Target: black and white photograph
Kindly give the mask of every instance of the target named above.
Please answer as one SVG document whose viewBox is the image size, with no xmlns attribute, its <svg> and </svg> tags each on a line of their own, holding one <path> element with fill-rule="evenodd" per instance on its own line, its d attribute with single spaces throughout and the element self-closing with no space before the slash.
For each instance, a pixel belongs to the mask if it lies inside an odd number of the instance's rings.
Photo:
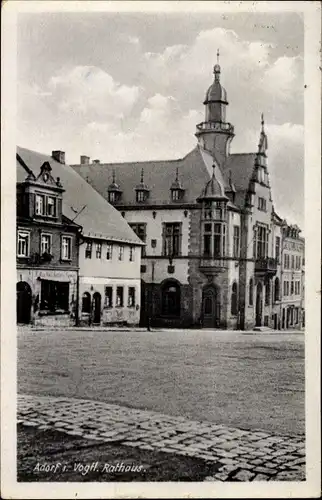
<svg viewBox="0 0 322 500">
<path fill-rule="evenodd" d="M 320 222 L 320 56 L 320 3 L 315 2 L 209 2 L 8 2 L 6 30 L 13 30 L 14 48 L 5 83 L 4 116 L 14 119 L 2 142 L 10 146 L 2 162 L 3 188 L 3 207 L 4 229 L 13 241 L 2 252 L 2 290 L 12 288 L 1 311 L 9 326 L 2 329 L 4 349 L 8 349 L 2 380 L 2 388 L 13 373 L 12 390 L 4 390 L 10 416 L 3 432 L 15 433 L 2 444 L 2 498 L 96 498 L 215 497 L 232 495 L 254 497 L 319 496 L 320 448 L 310 449 L 319 439 L 319 386 Z M 11 488 L 4 474 L 12 457 Z M 9 61 L 9 35 L 3 51 Z M 14 3 L 14 25 L 8 21 Z M 309 399 L 308 387 L 316 395 Z"/>
</svg>

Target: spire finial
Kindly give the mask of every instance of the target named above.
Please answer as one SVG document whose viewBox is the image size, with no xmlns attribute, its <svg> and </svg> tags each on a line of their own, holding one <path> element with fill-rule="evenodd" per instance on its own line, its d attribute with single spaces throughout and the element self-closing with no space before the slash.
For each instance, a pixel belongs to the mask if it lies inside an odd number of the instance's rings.
<svg viewBox="0 0 322 500">
<path fill-rule="evenodd" d="M 176 169 L 176 178 L 175 179 L 177 183 L 178 181 L 178 166 Z"/>
<path fill-rule="evenodd" d="M 216 165 L 214 162 L 212 166 L 213 170 L 212 177 L 215 178 L 215 171 Z"/>
<path fill-rule="evenodd" d="M 261 120 L 262 132 L 264 132 L 264 115 L 262 111 L 261 116 Z"/>
<path fill-rule="evenodd" d="M 115 169 L 113 169 L 112 176 L 112 183 L 115 184 Z"/>
<path fill-rule="evenodd" d="M 141 174 L 141 182 L 143 185 L 144 181 L 144 170 L 142 167 Z"/>
<path fill-rule="evenodd" d="M 219 58 L 220 54 L 219 49 L 217 49 L 217 63 L 219 66 Z"/>
</svg>

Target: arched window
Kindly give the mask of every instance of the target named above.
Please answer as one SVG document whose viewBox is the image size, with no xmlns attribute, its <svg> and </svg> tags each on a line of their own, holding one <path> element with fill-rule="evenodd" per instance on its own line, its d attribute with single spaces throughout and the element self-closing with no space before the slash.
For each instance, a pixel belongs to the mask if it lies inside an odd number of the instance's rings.
<svg viewBox="0 0 322 500">
<path fill-rule="evenodd" d="M 249 305 L 252 306 L 253 304 L 253 298 L 254 290 L 253 279 L 251 278 L 249 282 Z"/>
<path fill-rule="evenodd" d="M 231 314 L 233 315 L 237 315 L 238 313 L 238 303 L 237 288 L 237 284 L 235 281 L 232 286 L 231 301 Z"/>
<path fill-rule="evenodd" d="M 82 297 L 82 312 L 85 313 L 90 313 L 91 298 L 89 293 L 87 292 L 85 292 Z"/>
<path fill-rule="evenodd" d="M 275 302 L 280 300 L 280 281 L 278 277 L 276 277 L 274 285 L 274 300 Z"/>
<path fill-rule="evenodd" d="M 270 303 L 270 281 L 267 281 L 265 287 L 265 305 L 269 305 Z"/>
<path fill-rule="evenodd" d="M 166 316 L 175 316 L 180 317 L 181 301 L 181 295 L 180 286 L 177 282 L 173 281 L 168 281 L 163 285 L 162 290 L 162 314 Z"/>
</svg>

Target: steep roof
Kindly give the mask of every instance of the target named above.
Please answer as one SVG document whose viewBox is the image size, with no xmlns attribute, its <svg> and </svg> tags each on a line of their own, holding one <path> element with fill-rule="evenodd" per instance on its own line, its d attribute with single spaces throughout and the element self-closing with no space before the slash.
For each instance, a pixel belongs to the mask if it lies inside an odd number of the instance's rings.
<svg viewBox="0 0 322 500">
<path fill-rule="evenodd" d="M 142 245 L 141 241 L 135 234 L 118 211 L 112 206 L 73 169 L 68 165 L 59 163 L 51 157 L 18 146 L 17 151 L 17 182 L 24 182 L 29 168 L 36 176 L 44 162 L 48 161 L 52 168 L 52 176 L 59 177 L 65 191 L 63 194 L 63 215 L 71 220 L 75 219 L 76 223 L 82 226 L 84 236 L 87 236 L 140 245 Z"/>
<path fill-rule="evenodd" d="M 148 185 L 150 192 L 147 203 L 153 205 L 166 205 L 171 203 L 171 187 L 176 178 L 177 170 L 180 183 L 185 191 L 182 204 L 187 203 L 194 204 L 212 175 L 212 168 L 213 160 L 210 154 L 197 146 L 183 158 L 176 160 L 155 161 L 116 163 L 109 163 L 72 165 L 73 168 L 86 180 L 103 196 L 107 198 L 108 194 L 108 188 L 113 178 L 113 171 L 115 171 L 115 179 L 117 183 L 122 191 L 121 205 L 132 205 L 137 206 L 135 188 L 139 184 L 142 168 L 144 172 L 144 182 Z"/>
<path fill-rule="evenodd" d="M 224 176 L 228 179 L 231 171 L 231 179 L 237 191 L 247 191 L 249 184 L 254 168 L 256 153 L 238 153 L 236 154 L 232 154 L 228 156 L 222 168 Z"/>
</svg>

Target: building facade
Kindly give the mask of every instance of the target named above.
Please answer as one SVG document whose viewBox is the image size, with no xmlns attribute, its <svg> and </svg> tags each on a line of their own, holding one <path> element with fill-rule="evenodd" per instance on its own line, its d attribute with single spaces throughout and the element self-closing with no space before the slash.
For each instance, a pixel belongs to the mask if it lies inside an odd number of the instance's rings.
<svg viewBox="0 0 322 500">
<path fill-rule="evenodd" d="M 47 325 L 72 326 L 77 319 L 78 281 L 78 240 L 80 227 L 62 214 L 62 206 L 64 190 L 59 178 L 55 180 L 52 174 L 52 168 L 48 162 L 43 163 L 37 176 L 18 158 L 20 166 L 25 172 L 25 179 L 17 184 L 17 322 L 25 324 Z"/>
<path fill-rule="evenodd" d="M 204 101 L 205 121 L 196 125 L 197 146 L 183 158 L 170 161 L 155 161 L 112 164 L 96 160 L 91 163 L 88 156 L 82 156 L 80 164 L 72 166 L 87 182 L 120 211 L 122 215 L 146 246 L 143 252 L 141 266 L 141 324 L 146 324 L 149 318 L 155 325 L 180 326 L 200 326 L 212 328 L 246 329 L 263 326 L 281 328 L 283 311 L 281 288 L 283 268 L 282 221 L 274 210 L 269 177 L 267 154 L 268 146 L 263 115 L 259 132 L 259 143 L 251 154 L 231 154 L 230 146 L 234 136 L 234 126 L 227 121 L 227 94 L 220 81 L 221 69 L 217 63 L 214 68 L 214 80 L 207 91 Z"/>
<path fill-rule="evenodd" d="M 65 164 L 65 154 L 61 151 L 53 151 L 51 157 L 22 148 L 18 148 L 17 161 L 17 321 L 23 323 L 71 325 L 105 325 L 124 324 L 137 325 L 140 320 L 141 308 L 140 271 L 142 242 L 131 229 L 120 213 L 100 195 L 69 166 Z"/>
</svg>

